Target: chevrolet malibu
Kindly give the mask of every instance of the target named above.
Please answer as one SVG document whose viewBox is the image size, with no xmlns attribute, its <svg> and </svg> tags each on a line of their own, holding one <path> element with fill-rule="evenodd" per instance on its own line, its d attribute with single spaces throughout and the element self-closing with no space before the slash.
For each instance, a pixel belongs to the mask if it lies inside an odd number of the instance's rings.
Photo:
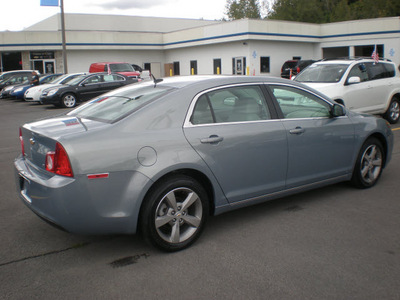
<svg viewBox="0 0 400 300">
<path fill-rule="evenodd" d="M 348 181 L 359 188 L 369 188 L 376 184 L 384 168 L 390 161 L 393 145 L 393 135 L 387 122 L 383 119 L 350 111 L 314 90 L 298 83 L 279 78 L 222 76 L 190 76 L 155 80 L 127 86 L 100 96 L 64 115 L 25 124 L 20 129 L 22 154 L 15 160 L 16 180 L 21 200 L 41 218 L 67 231 L 82 234 L 133 234 L 140 231 L 147 242 L 167 251 L 177 251 L 189 246 L 199 237 L 210 215 L 217 215 L 227 211 L 342 181 Z"/>
</svg>

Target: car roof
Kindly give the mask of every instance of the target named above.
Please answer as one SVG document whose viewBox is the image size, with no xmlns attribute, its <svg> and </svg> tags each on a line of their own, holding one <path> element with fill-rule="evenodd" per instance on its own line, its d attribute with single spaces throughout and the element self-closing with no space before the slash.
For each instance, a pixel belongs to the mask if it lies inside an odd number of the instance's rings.
<svg viewBox="0 0 400 300">
<path fill-rule="evenodd" d="M 365 62 L 375 62 L 374 59 L 366 57 L 362 57 L 364 58 L 339 58 L 325 59 L 317 62 L 314 64 L 347 64 L 349 65 L 354 63 Z M 379 62 L 382 63 L 392 63 L 393 65 L 393 62 L 387 59 L 380 59 Z"/>
<path fill-rule="evenodd" d="M 281 83 L 285 84 L 290 83 L 297 86 L 297 83 L 279 77 L 269 76 L 251 76 L 229 75 L 188 75 L 190 76 L 185 76 L 167 77 L 158 82 L 154 83 L 154 81 L 147 81 L 148 84 L 153 84 L 177 88 L 183 88 L 190 85 L 203 85 L 206 87 L 219 86 L 232 84 L 251 83 Z"/>
</svg>

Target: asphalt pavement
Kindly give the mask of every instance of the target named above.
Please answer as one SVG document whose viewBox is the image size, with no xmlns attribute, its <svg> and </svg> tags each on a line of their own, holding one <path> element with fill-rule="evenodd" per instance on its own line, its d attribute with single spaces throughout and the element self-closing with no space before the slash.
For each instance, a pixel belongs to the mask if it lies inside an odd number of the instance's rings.
<svg viewBox="0 0 400 300">
<path fill-rule="evenodd" d="M 384 171 L 379 183 L 371 189 L 359 190 L 343 183 L 227 213 L 210 219 L 207 227 L 202 236 L 192 247 L 178 253 L 164 253 L 149 246 L 138 236 L 78 236 L 55 229 L 41 220 L 24 205 L 17 195 L 14 181 L 13 160 L 20 152 L 18 127 L 25 122 L 61 113 L 67 110 L 0 98 L 0 299 L 297 299 L 375 299 L 400 300 L 400 124 L 391 126 L 395 136 L 395 147 L 391 163 Z"/>
</svg>

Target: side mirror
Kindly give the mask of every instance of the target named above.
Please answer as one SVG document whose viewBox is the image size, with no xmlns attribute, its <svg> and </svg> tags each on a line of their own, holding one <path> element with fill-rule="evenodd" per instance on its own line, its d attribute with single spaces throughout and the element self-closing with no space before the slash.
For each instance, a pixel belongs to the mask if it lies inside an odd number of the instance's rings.
<svg viewBox="0 0 400 300">
<path fill-rule="evenodd" d="M 353 84 L 359 83 L 361 82 L 361 78 L 357 76 L 352 76 L 354 77 L 350 77 L 347 82 L 348 85 Z"/>
<path fill-rule="evenodd" d="M 332 117 L 336 117 L 345 116 L 346 112 L 345 114 L 345 109 L 342 105 L 338 104 L 334 104 L 332 108 L 331 113 Z"/>
</svg>

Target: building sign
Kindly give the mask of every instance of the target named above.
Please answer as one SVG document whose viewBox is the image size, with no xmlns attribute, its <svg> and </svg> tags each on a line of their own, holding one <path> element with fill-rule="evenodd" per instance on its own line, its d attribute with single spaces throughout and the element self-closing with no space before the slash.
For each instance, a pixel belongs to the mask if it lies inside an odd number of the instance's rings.
<svg viewBox="0 0 400 300">
<path fill-rule="evenodd" d="M 31 60 L 48 59 L 54 59 L 54 52 L 50 51 L 47 51 L 43 52 L 30 52 L 30 58 Z"/>
<path fill-rule="evenodd" d="M 40 0 L 40 5 L 43 6 L 59 6 L 59 0 Z"/>
</svg>

